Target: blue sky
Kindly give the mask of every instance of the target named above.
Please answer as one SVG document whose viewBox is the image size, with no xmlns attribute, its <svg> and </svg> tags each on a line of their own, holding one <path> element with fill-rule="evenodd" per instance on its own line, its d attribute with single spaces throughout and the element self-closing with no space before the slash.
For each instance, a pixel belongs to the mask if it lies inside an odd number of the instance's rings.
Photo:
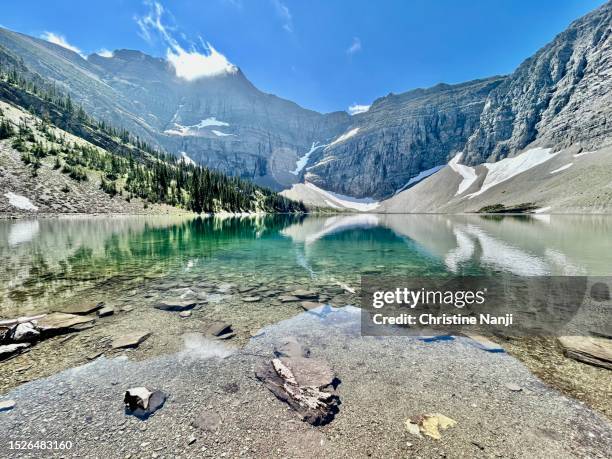
<svg viewBox="0 0 612 459">
<path fill-rule="evenodd" d="M 0 24 L 12 30 L 56 40 L 60 37 L 86 54 L 104 49 L 138 49 L 153 55 L 167 57 L 169 47 L 176 56 L 182 50 L 193 65 L 198 65 L 198 57 L 207 55 L 206 42 L 217 51 L 214 64 L 227 64 L 223 57 L 241 69 L 259 89 L 293 100 L 305 107 L 325 112 L 345 109 L 354 104 L 369 104 L 378 97 L 443 82 L 453 83 L 498 74 L 508 73 L 577 18 L 604 3 L 600 0 L 411 0 L 384 1 L 362 0 L 339 1 L 323 0 L 193 0 L 161 1 L 157 10 L 155 2 L 134 0 L 44 1 L 21 0 L 3 3 Z"/>
</svg>

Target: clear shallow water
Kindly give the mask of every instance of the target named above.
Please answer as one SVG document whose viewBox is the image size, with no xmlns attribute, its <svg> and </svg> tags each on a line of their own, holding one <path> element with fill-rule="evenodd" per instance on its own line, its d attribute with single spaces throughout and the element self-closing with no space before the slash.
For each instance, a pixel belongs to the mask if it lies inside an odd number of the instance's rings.
<svg viewBox="0 0 612 459">
<path fill-rule="evenodd" d="M 280 216 L 192 219 L 172 217 L 101 217 L 64 219 L 0 221 L 0 316 L 7 317 L 50 310 L 59 305 L 100 295 L 120 297 L 133 296 L 139 288 L 170 281 L 187 286 L 194 282 L 241 285 L 260 284 L 272 289 L 292 285 L 313 287 L 343 284 L 357 288 L 361 274 L 449 275 L 506 272 L 523 275 L 566 274 L 612 275 L 612 218 L 607 216 L 523 216 L 361 215 L 339 215 L 330 217 L 302 217 Z"/>
</svg>

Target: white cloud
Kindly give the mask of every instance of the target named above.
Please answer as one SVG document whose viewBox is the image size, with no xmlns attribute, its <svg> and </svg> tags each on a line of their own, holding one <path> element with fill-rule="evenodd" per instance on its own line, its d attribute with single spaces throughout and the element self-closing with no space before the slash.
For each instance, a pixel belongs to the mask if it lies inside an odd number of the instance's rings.
<svg viewBox="0 0 612 459">
<path fill-rule="evenodd" d="M 46 31 L 39 37 L 49 42 L 60 46 L 70 50 L 77 53 L 83 57 L 85 57 L 79 48 L 71 44 L 66 40 L 64 36 L 52 32 Z"/>
<path fill-rule="evenodd" d="M 166 53 L 167 60 L 173 65 L 177 76 L 191 82 L 199 78 L 213 76 L 225 73 L 235 73 L 238 69 L 224 55 L 219 52 L 208 42 L 201 44 L 202 53 L 193 44 L 191 50 L 184 49 L 172 35 L 172 30 L 161 21 L 165 11 L 163 5 L 158 2 L 144 2 L 150 7 L 147 15 L 134 18 L 140 29 L 141 37 L 147 41 L 152 42 L 152 32 L 157 33 L 168 47 Z"/>
<path fill-rule="evenodd" d="M 271 0 L 274 7 L 278 16 L 283 23 L 282 28 L 288 32 L 293 32 L 293 24 L 292 15 L 288 7 L 280 0 Z"/>
<path fill-rule="evenodd" d="M 348 107 L 348 114 L 353 115 L 366 112 L 370 109 L 370 105 L 364 105 L 356 104 L 356 103 Z"/>
<path fill-rule="evenodd" d="M 103 48 L 99 50 L 95 53 L 102 57 L 109 58 L 113 57 L 114 54 L 113 51 L 108 50 L 108 49 Z"/>
<path fill-rule="evenodd" d="M 351 55 L 361 51 L 362 47 L 361 40 L 357 37 L 353 37 L 353 39 L 351 45 L 346 49 L 347 54 Z"/>
</svg>

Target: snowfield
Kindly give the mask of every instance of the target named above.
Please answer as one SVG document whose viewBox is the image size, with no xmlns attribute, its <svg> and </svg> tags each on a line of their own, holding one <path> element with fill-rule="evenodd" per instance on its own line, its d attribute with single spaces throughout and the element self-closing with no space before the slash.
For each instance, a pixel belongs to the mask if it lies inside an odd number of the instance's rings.
<svg viewBox="0 0 612 459">
<path fill-rule="evenodd" d="M 8 198 L 10 205 L 17 208 L 22 210 L 37 211 L 38 207 L 33 204 L 26 196 L 18 195 L 12 192 L 8 192 L 3 195 Z"/>
<path fill-rule="evenodd" d="M 233 136 L 235 134 L 226 133 L 216 130 L 212 130 L 212 133 L 219 137 Z"/>
<path fill-rule="evenodd" d="M 324 190 L 309 182 L 305 182 L 305 186 L 315 191 L 324 197 L 326 202 L 330 207 L 337 208 L 348 208 L 364 212 L 371 211 L 377 208 L 381 203 L 371 198 L 355 198 L 339 194 Z"/>
<path fill-rule="evenodd" d="M 526 151 L 517 156 L 503 159 L 494 163 L 483 163 L 483 166 L 487 168 L 488 172 L 482 185 L 479 191 L 472 193 L 468 195 L 470 199 L 483 193 L 489 189 L 507 180 L 547 161 L 555 157 L 559 153 L 550 153 L 551 149 L 538 147 Z"/>
<path fill-rule="evenodd" d="M 409 181 L 403 186 L 397 190 L 394 194 L 396 194 L 404 190 L 411 185 L 420 181 L 432 175 L 441 169 L 446 165 L 440 165 L 421 172 L 415 176 L 409 179 Z"/>
<path fill-rule="evenodd" d="M 180 152 L 181 156 L 180 161 L 186 164 L 191 165 L 196 165 L 195 161 L 194 161 L 184 152 Z"/>
<path fill-rule="evenodd" d="M 231 125 L 226 122 L 218 120 L 214 117 L 209 117 L 209 118 L 202 120 L 198 123 L 193 125 L 185 126 L 177 123 L 173 123 L 175 128 L 165 130 L 164 133 L 169 135 L 184 136 L 195 136 L 200 135 L 200 131 L 205 128 L 213 126 L 218 127 L 227 127 Z"/>
<path fill-rule="evenodd" d="M 296 161 L 296 168 L 292 171 L 290 173 L 297 176 L 304 168 L 307 164 L 310 157 L 317 149 L 322 148 L 328 146 L 323 144 L 318 146 L 318 142 L 313 142 L 310 150 Z"/>
<path fill-rule="evenodd" d="M 568 169 L 573 166 L 573 162 L 568 164 L 567 164 L 556 169 L 550 172 L 550 174 L 554 174 Z"/>
<path fill-rule="evenodd" d="M 328 143 L 327 148 L 345 141 L 350 138 L 354 136 L 358 133 L 359 129 L 360 128 L 355 128 L 341 135 L 336 139 L 329 144 Z"/>
<path fill-rule="evenodd" d="M 459 195 L 466 191 L 474 182 L 477 178 L 477 176 L 474 168 L 460 164 L 459 165 L 459 161 L 464 153 L 460 151 L 448 164 L 452 170 L 462 176 L 463 178 L 462 182 L 460 183 L 455 195 Z"/>
</svg>

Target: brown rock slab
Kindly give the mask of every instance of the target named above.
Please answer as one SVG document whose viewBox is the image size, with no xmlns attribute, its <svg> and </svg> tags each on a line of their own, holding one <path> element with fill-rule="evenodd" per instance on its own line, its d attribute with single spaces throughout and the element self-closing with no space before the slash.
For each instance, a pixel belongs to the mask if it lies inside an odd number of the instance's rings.
<svg viewBox="0 0 612 459">
<path fill-rule="evenodd" d="M 295 302 L 300 301 L 300 298 L 294 296 L 290 296 L 284 295 L 286 296 L 280 296 L 279 299 L 282 303 L 291 302 Z"/>
<path fill-rule="evenodd" d="M 564 350 L 564 354 L 568 357 L 591 365 L 598 366 L 612 370 L 612 340 L 603 337 L 581 336 L 563 336 L 558 338 L 558 340 Z"/>
<path fill-rule="evenodd" d="M 57 333 L 70 330 L 81 325 L 90 324 L 94 322 L 95 318 L 90 316 L 84 316 L 82 315 L 57 312 L 47 315 L 36 322 L 37 328 L 43 332 L 48 333 Z"/>
<path fill-rule="evenodd" d="M 205 335 L 218 337 L 232 332 L 232 328 L 230 324 L 224 322 L 218 321 L 212 323 L 207 327 L 205 331 Z"/>
<path fill-rule="evenodd" d="M 153 306 L 157 309 L 173 312 L 177 312 L 189 310 L 194 308 L 198 303 L 192 300 L 176 299 L 171 300 L 165 300 Z"/>
<path fill-rule="evenodd" d="M 242 301 L 247 302 L 257 302 L 261 301 L 262 297 L 260 296 L 250 296 L 248 297 L 244 297 L 243 296 Z"/>
<path fill-rule="evenodd" d="M 130 348 L 136 347 L 146 340 L 151 334 L 151 332 L 134 332 L 124 335 L 116 337 L 113 341 L 111 345 L 113 349 Z"/>
<path fill-rule="evenodd" d="M 332 384 L 335 378 L 333 370 L 325 361 L 300 357 L 291 358 L 281 357 L 261 364 L 255 371 L 256 377 L 280 400 L 285 402 L 298 413 L 302 420 L 313 425 L 322 425 L 330 422 L 338 411 L 339 399 Z"/>
<path fill-rule="evenodd" d="M 310 290 L 299 289 L 292 292 L 291 291 L 291 295 L 300 299 L 314 299 L 318 297 L 318 293 Z"/>
<path fill-rule="evenodd" d="M 88 303 L 82 304 L 76 304 L 61 308 L 57 312 L 69 314 L 86 315 L 94 312 L 104 307 L 104 302 L 100 302 L 95 304 Z"/>
<path fill-rule="evenodd" d="M 321 303 L 309 301 L 304 301 L 300 303 L 302 308 L 307 311 L 309 311 L 320 307 L 324 305 Z"/>
</svg>

